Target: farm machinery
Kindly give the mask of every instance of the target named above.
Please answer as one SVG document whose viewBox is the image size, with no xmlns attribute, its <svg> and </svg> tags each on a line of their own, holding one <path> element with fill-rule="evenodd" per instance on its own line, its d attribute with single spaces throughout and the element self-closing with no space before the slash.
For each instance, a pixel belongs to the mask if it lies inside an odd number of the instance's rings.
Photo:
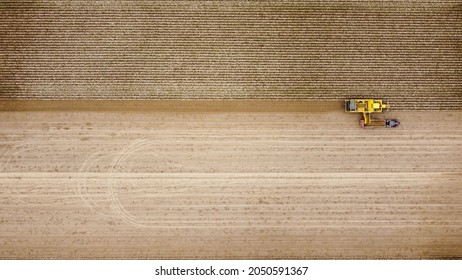
<svg viewBox="0 0 462 280">
<path fill-rule="evenodd" d="M 350 99 L 345 101 L 345 112 L 355 112 L 362 113 L 363 117 L 360 121 L 360 125 L 362 128 L 369 127 L 388 127 L 386 128 L 398 127 L 401 123 L 396 119 L 387 119 L 381 120 L 372 118 L 370 114 L 376 113 L 380 113 L 384 111 L 388 110 L 389 107 L 387 103 L 381 100 L 367 99 Z"/>
</svg>

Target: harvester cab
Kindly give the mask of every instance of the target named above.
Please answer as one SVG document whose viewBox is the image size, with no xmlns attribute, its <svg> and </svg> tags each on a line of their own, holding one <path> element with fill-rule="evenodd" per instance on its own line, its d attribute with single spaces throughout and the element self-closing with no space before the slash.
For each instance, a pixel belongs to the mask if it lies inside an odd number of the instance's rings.
<svg viewBox="0 0 462 280">
<path fill-rule="evenodd" d="M 355 112 L 362 113 L 363 117 L 360 121 L 360 125 L 362 128 L 369 127 L 387 127 L 389 128 L 394 127 L 398 127 L 401 123 L 396 119 L 387 119 L 383 120 L 373 119 L 371 116 L 372 113 L 380 113 L 389 109 L 388 103 L 382 100 L 368 99 L 350 99 L 345 101 L 345 112 Z"/>
</svg>

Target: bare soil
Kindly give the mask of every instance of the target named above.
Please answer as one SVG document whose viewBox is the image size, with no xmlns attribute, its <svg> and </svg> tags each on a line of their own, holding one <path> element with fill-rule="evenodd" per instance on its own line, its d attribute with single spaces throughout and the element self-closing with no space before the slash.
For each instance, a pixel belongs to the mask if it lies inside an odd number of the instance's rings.
<svg viewBox="0 0 462 280">
<path fill-rule="evenodd" d="M 24 1 L 4 0 L 0 2 L 0 259 L 164 259 L 315 258 L 462 259 L 462 97 L 461 4 L 459 0 L 391 1 L 241 1 L 98 1 Z M 343 98 L 387 98 L 393 110 L 379 117 L 398 117 L 403 124 L 398 129 L 359 129 L 359 115 L 343 113 Z"/>
<path fill-rule="evenodd" d="M 358 116 L 340 111 L 325 112 L 31 112 L 0 112 L 0 259 L 58 258 L 113 258 L 117 259 L 170 258 L 393 258 L 462 258 L 462 205 L 462 112 L 392 112 L 383 115 L 401 118 L 402 126 L 396 129 L 359 129 Z"/>
</svg>

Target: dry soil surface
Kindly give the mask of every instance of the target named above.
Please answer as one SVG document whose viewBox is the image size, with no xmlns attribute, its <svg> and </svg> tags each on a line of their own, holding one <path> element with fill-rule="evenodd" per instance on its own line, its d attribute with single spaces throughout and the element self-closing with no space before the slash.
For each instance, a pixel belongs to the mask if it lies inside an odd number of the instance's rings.
<svg viewBox="0 0 462 280">
<path fill-rule="evenodd" d="M 462 258 L 462 112 L 395 112 L 393 116 L 401 118 L 403 125 L 396 129 L 360 129 L 357 123 L 359 116 L 334 110 L 329 112 L 61 112 L 0 112 L 0 258 L 118 258 L 355 258 Z"/>
</svg>

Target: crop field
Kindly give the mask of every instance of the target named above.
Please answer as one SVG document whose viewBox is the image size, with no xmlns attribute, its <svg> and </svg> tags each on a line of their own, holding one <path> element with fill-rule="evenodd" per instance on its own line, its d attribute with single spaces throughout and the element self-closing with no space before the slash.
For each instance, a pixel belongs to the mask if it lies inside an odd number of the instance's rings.
<svg viewBox="0 0 462 280">
<path fill-rule="evenodd" d="M 19 1 L 3 0 L 0 5 L 0 44 L 2 52 L 0 96 L 5 99 L 245 99 L 249 98 L 268 99 L 333 100 L 355 97 L 385 98 L 395 104 L 395 109 L 448 110 L 462 108 L 462 65 L 461 61 L 462 5 L 459 0 L 401 0 L 379 1 L 374 0 L 280 1 L 233 0 L 225 1 L 103 1 L 97 0 L 75 1 Z"/>
<path fill-rule="evenodd" d="M 341 1 L 232 1 L 12 1 L 0 1 L 0 259 L 384 259 L 462 259 L 462 5 L 460 1 L 377 1 L 373 0 Z M 390 101 L 391 110 L 375 118 L 399 118 L 401 127 L 360 129 L 358 114 L 344 112 L 344 98 L 378 98 Z"/>
<path fill-rule="evenodd" d="M 462 254 L 461 232 L 462 228 L 462 112 L 394 112 L 404 124 L 398 129 L 360 129 L 357 116 L 335 110 L 328 112 L 0 112 L 1 143 L 0 148 L 0 258 L 324 258 L 460 258 Z"/>
</svg>

